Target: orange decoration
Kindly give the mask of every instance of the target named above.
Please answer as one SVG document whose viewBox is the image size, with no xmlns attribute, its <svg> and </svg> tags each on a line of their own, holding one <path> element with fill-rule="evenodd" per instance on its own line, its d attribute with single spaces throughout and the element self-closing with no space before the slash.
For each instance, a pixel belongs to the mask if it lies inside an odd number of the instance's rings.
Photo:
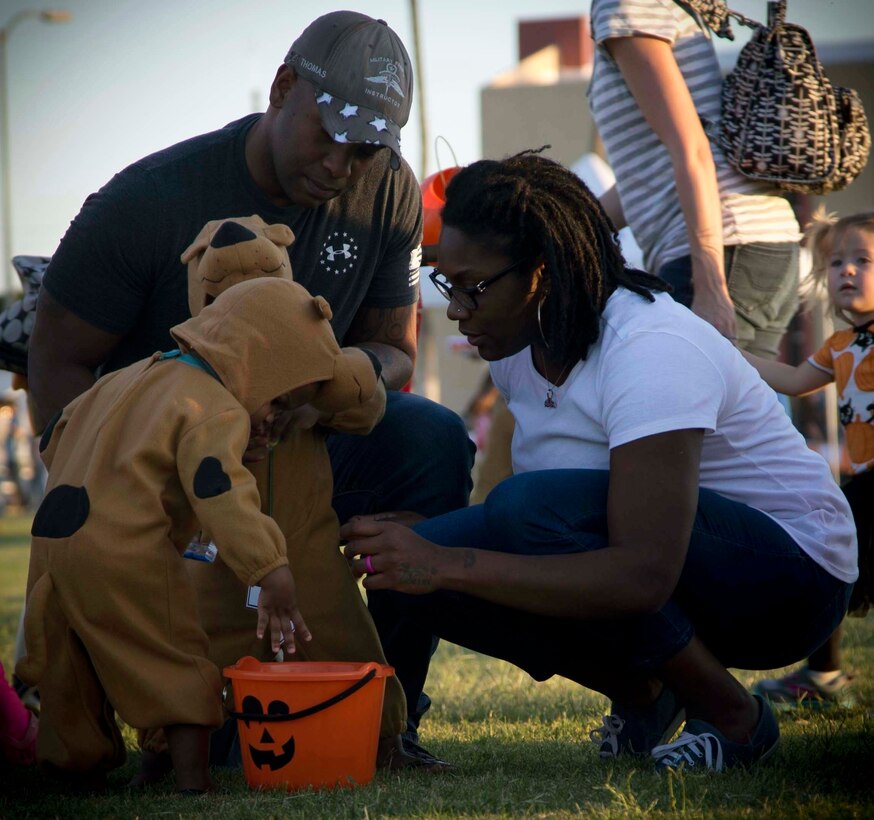
<svg viewBox="0 0 874 820">
<path fill-rule="evenodd" d="M 422 192 L 424 216 L 423 239 L 422 241 L 426 264 L 432 262 L 434 256 L 433 247 L 437 245 L 442 225 L 440 213 L 445 202 L 445 190 L 449 180 L 462 168 L 455 166 L 437 172 L 427 177 L 420 185 Z"/>
</svg>

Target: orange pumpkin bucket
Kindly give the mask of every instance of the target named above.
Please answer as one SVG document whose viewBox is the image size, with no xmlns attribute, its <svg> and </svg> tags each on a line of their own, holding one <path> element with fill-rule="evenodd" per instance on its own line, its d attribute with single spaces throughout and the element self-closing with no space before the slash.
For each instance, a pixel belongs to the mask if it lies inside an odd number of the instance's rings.
<svg viewBox="0 0 874 820">
<path fill-rule="evenodd" d="M 237 719 L 245 780 L 251 788 L 319 789 L 367 784 L 374 776 L 386 677 L 395 673 L 392 667 L 379 663 L 325 662 L 260 662 L 252 657 L 245 657 L 223 671 L 233 684 L 234 710 L 229 713 Z"/>
</svg>

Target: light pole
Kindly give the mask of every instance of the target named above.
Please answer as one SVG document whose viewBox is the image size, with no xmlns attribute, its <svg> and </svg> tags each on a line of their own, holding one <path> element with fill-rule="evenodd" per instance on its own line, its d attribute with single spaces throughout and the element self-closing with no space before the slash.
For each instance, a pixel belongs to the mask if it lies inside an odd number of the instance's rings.
<svg viewBox="0 0 874 820">
<path fill-rule="evenodd" d="M 420 142 L 421 157 L 420 162 L 420 180 L 424 180 L 427 175 L 428 140 L 425 87 L 423 67 L 422 49 L 420 33 L 417 0 L 409 0 L 413 33 L 413 50 L 415 66 L 415 79 L 418 90 L 419 108 Z"/>
<path fill-rule="evenodd" d="M 11 291 L 13 281 L 11 264 L 12 248 L 11 188 L 10 141 L 10 134 L 8 108 L 8 87 L 7 44 L 14 28 L 27 18 L 36 18 L 48 23 L 57 23 L 70 21 L 72 15 L 66 10 L 22 10 L 13 15 L 0 31 L 0 177 L 2 177 L 2 243 L 0 243 L 0 268 L 3 293 Z"/>
</svg>

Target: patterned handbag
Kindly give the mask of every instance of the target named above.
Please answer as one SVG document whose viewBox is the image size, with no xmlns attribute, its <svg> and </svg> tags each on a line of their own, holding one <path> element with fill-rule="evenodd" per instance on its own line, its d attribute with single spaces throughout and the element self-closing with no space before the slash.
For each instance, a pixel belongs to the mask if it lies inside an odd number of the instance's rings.
<svg viewBox="0 0 874 820">
<path fill-rule="evenodd" d="M 9 304 L 0 314 L 0 369 L 26 375 L 27 369 L 27 350 L 35 319 L 37 302 L 42 279 L 51 258 L 39 256 L 14 256 L 12 262 L 22 283 L 23 293 L 21 298 Z"/>
<path fill-rule="evenodd" d="M 677 0 L 699 14 L 700 19 L 718 35 L 734 39 L 727 21 L 730 17 L 755 30 L 751 39 L 740 51 L 735 67 L 727 76 L 723 86 L 721 124 L 718 140 L 730 165 L 751 179 L 771 182 L 781 189 L 808 194 L 824 194 L 846 188 L 865 166 L 872 141 L 860 97 L 855 90 L 832 86 L 818 58 L 810 35 L 803 27 L 785 21 L 787 0 L 772 0 L 768 4 L 768 25 L 763 25 L 728 9 L 723 0 Z"/>
</svg>

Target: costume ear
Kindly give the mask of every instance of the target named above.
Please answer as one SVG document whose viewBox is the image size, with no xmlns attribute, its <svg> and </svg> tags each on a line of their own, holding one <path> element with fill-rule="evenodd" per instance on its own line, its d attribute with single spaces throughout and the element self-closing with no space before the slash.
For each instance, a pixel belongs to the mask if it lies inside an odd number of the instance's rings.
<svg viewBox="0 0 874 820">
<path fill-rule="evenodd" d="M 370 359 L 363 351 L 357 348 L 343 348 L 335 360 L 334 374 L 332 379 L 321 383 L 320 388 L 312 403 L 315 407 L 324 412 L 335 413 L 363 404 L 372 398 L 377 388 L 377 377 Z"/>
<path fill-rule="evenodd" d="M 201 230 L 198 235 L 192 243 L 181 255 L 181 263 L 186 264 L 195 256 L 203 252 L 209 245 L 214 227 L 220 221 L 209 221 Z"/>
<path fill-rule="evenodd" d="M 322 318 L 329 320 L 332 318 L 332 310 L 329 304 L 325 298 L 321 296 L 315 296 L 313 299 L 313 305 L 318 315 Z"/>
<path fill-rule="evenodd" d="M 263 232 L 265 236 L 276 244 L 282 246 L 289 246 L 294 242 L 295 236 L 292 230 L 286 224 L 271 224 L 264 227 Z"/>
</svg>

